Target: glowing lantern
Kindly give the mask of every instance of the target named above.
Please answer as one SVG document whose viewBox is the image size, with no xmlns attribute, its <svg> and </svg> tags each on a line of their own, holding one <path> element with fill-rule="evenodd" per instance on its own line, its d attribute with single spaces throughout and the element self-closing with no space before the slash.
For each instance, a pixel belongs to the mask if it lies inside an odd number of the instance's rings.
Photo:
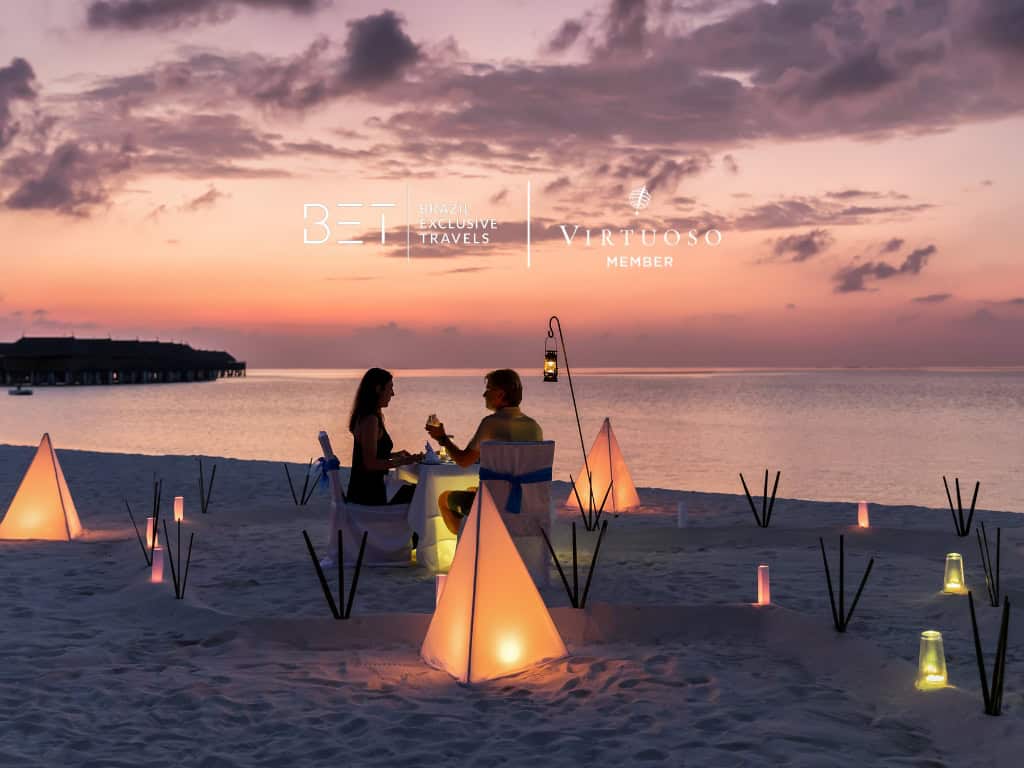
<svg viewBox="0 0 1024 768">
<path fill-rule="evenodd" d="M 545 354 L 543 370 L 543 382 L 558 382 L 558 357 L 556 349 L 545 349 Z"/>
<path fill-rule="evenodd" d="M 763 606 L 771 604 L 770 594 L 769 567 L 766 563 L 758 566 L 757 576 L 758 590 L 758 599 L 757 604 Z"/>
<path fill-rule="evenodd" d="M 942 636 L 940 632 L 932 630 L 922 632 L 920 640 L 919 663 L 919 669 L 916 686 L 920 690 L 933 690 L 946 687 L 948 683 Z"/>
<path fill-rule="evenodd" d="M 83 530 L 63 472 L 48 434 L 44 434 L 34 457 L 0 525 L 0 539 L 70 540 L 82 536 Z"/>
<path fill-rule="evenodd" d="M 147 548 L 153 548 L 159 544 L 158 532 L 154 528 L 154 518 L 151 516 L 147 517 L 146 536 L 146 544 Z"/>
<path fill-rule="evenodd" d="M 858 505 L 858 526 L 862 528 L 869 528 L 869 512 L 868 503 L 865 501 L 860 501 Z"/>
<path fill-rule="evenodd" d="M 153 550 L 153 554 L 150 579 L 151 583 L 162 583 L 163 579 L 164 565 L 164 549 L 158 545 Z"/>
<path fill-rule="evenodd" d="M 183 497 L 179 496 L 174 497 L 173 508 L 174 521 L 181 524 L 184 520 L 184 502 Z"/>
<path fill-rule="evenodd" d="M 944 585 L 943 592 L 947 594 L 966 594 L 968 590 L 965 583 L 963 563 L 962 556 L 958 553 L 950 553 L 946 555 L 944 578 Z"/>
<path fill-rule="evenodd" d="M 639 498 L 617 441 L 611 427 L 609 418 L 605 418 L 601 429 L 587 456 L 587 463 L 593 476 L 594 508 L 599 507 L 607 492 L 608 498 L 604 507 L 604 512 L 615 513 L 627 511 L 640 505 Z M 575 477 L 576 491 L 584 506 L 589 506 L 590 489 L 585 467 Z M 579 509 L 576 494 L 571 491 L 566 505 Z M 613 483 L 612 490 L 608 492 Z"/>
<path fill-rule="evenodd" d="M 459 545 L 421 649 L 422 658 L 432 666 L 446 671 L 461 682 L 473 683 L 512 674 L 543 661 L 567 656 L 567 651 L 555 625 L 505 525 L 487 486 L 483 484 L 477 494 L 474 508 L 464 524 Z"/>
<path fill-rule="evenodd" d="M 437 574 L 435 577 L 435 611 L 439 604 L 445 585 L 447 577 L 447 574 Z"/>
</svg>

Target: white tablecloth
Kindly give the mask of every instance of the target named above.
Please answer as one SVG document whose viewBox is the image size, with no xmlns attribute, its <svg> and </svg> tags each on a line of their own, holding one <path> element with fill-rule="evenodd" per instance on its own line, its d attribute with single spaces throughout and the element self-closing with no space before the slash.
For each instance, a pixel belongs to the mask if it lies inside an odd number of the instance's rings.
<svg viewBox="0 0 1024 768">
<path fill-rule="evenodd" d="M 416 483 L 416 489 L 409 507 L 408 522 L 411 529 L 419 535 L 417 550 L 417 562 L 434 572 L 446 572 L 450 564 L 457 536 L 449 531 L 440 516 L 437 501 L 442 492 L 452 490 L 465 490 L 479 484 L 479 465 L 463 469 L 455 464 L 419 464 L 399 467 L 388 479 L 404 483 Z"/>
</svg>

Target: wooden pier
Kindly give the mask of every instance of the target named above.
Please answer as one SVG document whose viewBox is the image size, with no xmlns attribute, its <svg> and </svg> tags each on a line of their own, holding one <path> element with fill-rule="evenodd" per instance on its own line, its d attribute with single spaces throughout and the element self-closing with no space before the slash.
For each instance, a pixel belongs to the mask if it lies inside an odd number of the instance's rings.
<svg viewBox="0 0 1024 768">
<path fill-rule="evenodd" d="M 196 350 L 186 344 L 152 341 L 123 341 L 107 339 L 80 339 L 72 337 L 44 338 L 24 337 L 13 343 L 0 343 L 0 381 L 5 387 L 20 384 L 32 386 L 113 385 L 212 381 L 226 377 L 246 376 L 246 363 L 237 361 L 227 352 Z"/>
</svg>

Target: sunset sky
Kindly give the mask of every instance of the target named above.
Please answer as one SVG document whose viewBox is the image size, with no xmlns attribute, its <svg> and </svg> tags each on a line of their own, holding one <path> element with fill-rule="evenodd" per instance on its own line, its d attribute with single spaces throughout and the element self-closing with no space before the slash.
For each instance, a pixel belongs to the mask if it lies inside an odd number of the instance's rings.
<svg viewBox="0 0 1024 768">
<path fill-rule="evenodd" d="M 0 24 L 0 342 L 26 335 L 157 337 L 225 350 L 257 367 L 476 367 L 537 364 L 550 313 L 561 316 L 575 366 L 1024 365 L 1024 149 L 1024 0 L 786 0 L 778 3 L 689 0 L 390 2 L 339 0 L 39 0 L 4 4 Z M 497 222 L 488 245 L 426 246 L 419 243 L 420 205 L 456 203 L 473 218 Z M 318 237 L 310 202 L 330 209 L 331 238 L 322 245 L 303 244 L 304 229 Z M 608 257 L 672 256 L 671 268 L 609 268 Z M 656 246 L 621 245 L 620 228 L 659 230 Z M 721 245 L 685 245 L 690 230 L 721 232 Z M 650 207 L 637 211 L 628 195 L 643 186 L 651 195 Z M 601 227 L 614 230 L 614 247 L 598 248 Z M 684 233 L 678 248 L 660 239 L 670 227 Z M 380 212 L 385 212 L 387 243 L 380 245 Z M 559 225 L 580 232 L 568 246 Z M 527 268 L 527 185 L 531 244 Z"/>
</svg>

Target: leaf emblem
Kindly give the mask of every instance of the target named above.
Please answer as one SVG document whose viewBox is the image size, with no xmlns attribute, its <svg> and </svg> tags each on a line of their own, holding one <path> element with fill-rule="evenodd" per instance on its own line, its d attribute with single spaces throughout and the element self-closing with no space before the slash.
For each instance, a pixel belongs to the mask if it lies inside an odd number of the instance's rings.
<svg viewBox="0 0 1024 768">
<path fill-rule="evenodd" d="M 632 190 L 629 194 L 628 199 L 630 206 L 634 208 L 635 213 L 639 214 L 639 211 L 647 208 L 650 204 L 651 200 L 651 196 L 644 184 L 640 188 Z"/>
</svg>

